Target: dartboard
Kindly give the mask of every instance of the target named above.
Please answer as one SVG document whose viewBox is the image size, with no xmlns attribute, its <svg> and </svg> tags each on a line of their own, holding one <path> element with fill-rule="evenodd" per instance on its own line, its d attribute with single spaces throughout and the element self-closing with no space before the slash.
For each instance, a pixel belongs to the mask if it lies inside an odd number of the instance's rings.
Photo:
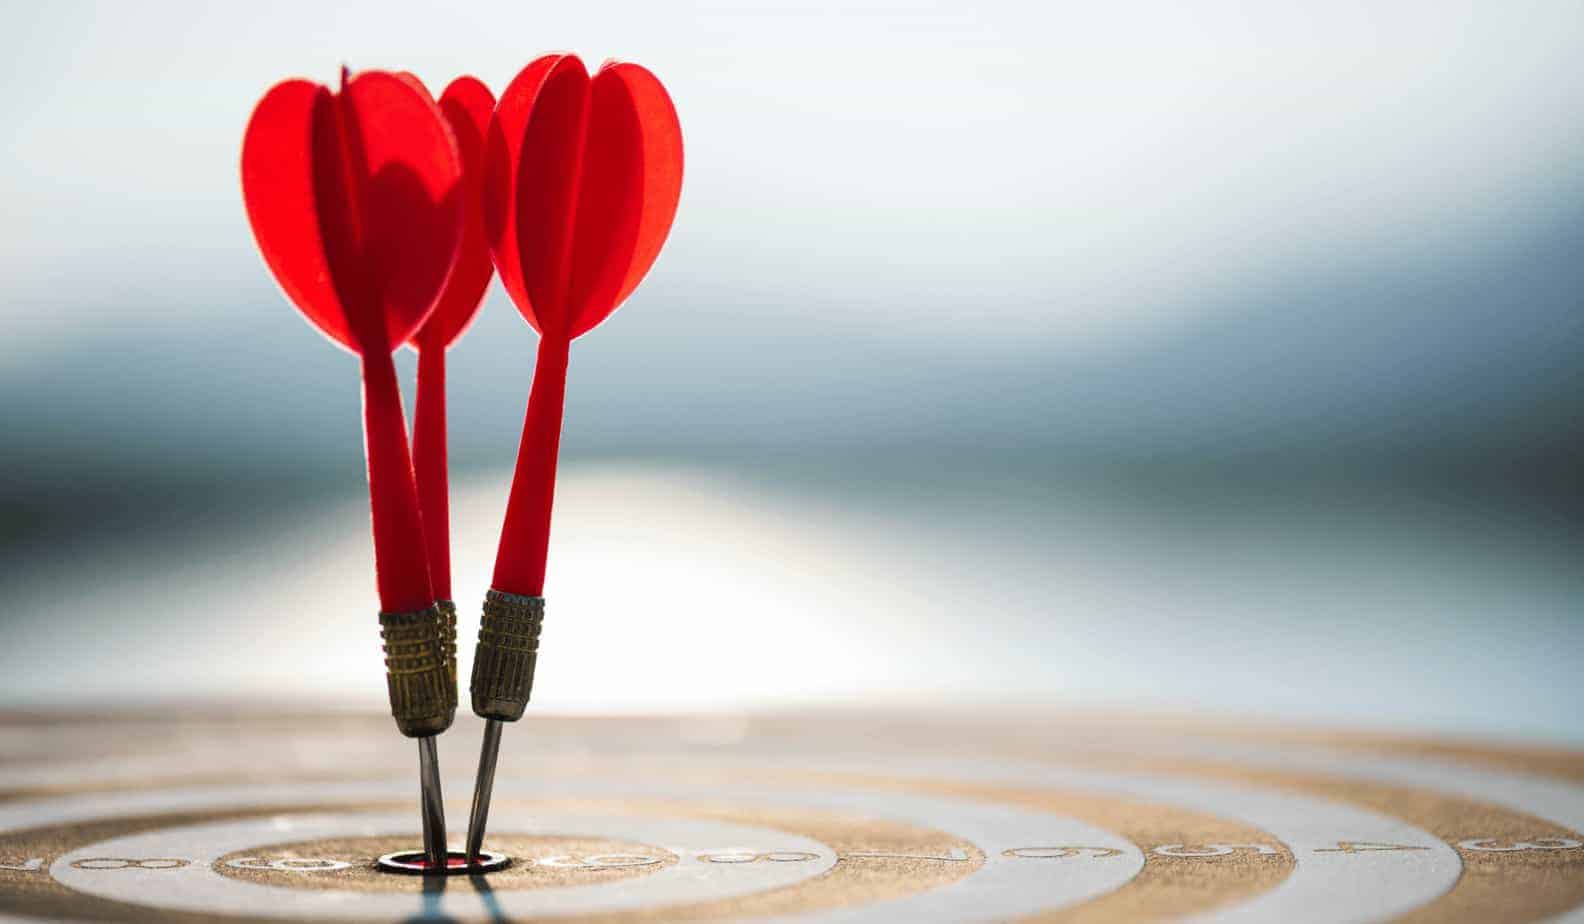
<svg viewBox="0 0 1584 924">
<path fill-rule="evenodd" d="M 509 867 L 482 876 L 398 876 L 378 869 L 377 857 L 417 846 L 419 818 L 410 744 L 373 717 L 85 716 L 12 717 L 0 729 L 0 920 L 283 920 L 852 921 L 1481 921 L 1584 920 L 1584 755 L 1546 749 L 1142 717 L 1058 715 L 988 709 L 983 712 L 525 719 L 505 738 L 487 847 L 511 858 Z M 469 717 L 440 740 L 449 817 L 463 825 L 478 729 Z"/>
</svg>

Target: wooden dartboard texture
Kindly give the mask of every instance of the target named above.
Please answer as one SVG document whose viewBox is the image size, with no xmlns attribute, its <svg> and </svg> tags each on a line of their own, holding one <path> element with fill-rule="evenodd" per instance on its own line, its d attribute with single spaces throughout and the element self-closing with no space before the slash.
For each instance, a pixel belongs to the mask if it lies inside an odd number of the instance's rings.
<svg viewBox="0 0 1584 924">
<path fill-rule="evenodd" d="M 632 922 L 729 919 L 1134 921 L 1172 918 L 1270 920 L 1540 921 L 1584 908 L 1584 755 L 1555 750 L 1134 717 L 1015 713 L 927 715 L 831 712 L 814 716 L 528 719 L 503 757 L 491 846 L 514 856 L 513 867 L 487 877 L 440 882 L 376 872 L 374 857 L 417 844 L 417 814 L 402 745 L 374 715 L 304 718 L 14 715 L 0 722 L 0 910 L 7 920 L 394 920 L 437 915 L 461 920 L 538 919 Z M 464 815 L 471 734 L 442 738 L 451 814 Z"/>
</svg>

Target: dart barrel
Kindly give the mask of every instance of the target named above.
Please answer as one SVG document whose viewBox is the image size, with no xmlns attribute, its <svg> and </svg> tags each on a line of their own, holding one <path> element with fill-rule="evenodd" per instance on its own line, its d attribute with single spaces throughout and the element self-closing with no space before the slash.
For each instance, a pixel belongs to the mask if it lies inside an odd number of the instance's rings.
<svg viewBox="0 0 1584 924">
<path fill-rule="evenodd" d="M 436 605 L 423 610 L 380 614 L 389 696 L 393 716 L 400 731 L 408 737 L 424 737 L 440 734 L 452 724 L 456 705 L 454 665 L 448 676 L 442 613 Z M 454 653 L 454 617 L 451 634 Z"/>
<path fill-rule="evenodd" d="M 514 722 L 521 717 L 530 698 L 540 632 L 544 615 L 544 598 L 540 596 L 521 596 L 491 589 L 486 595 L 476 650 L 470 687 L 474 712 L 482 718 Z"/>
<path fill-rule="evenodd" d="M 439 614 L 439 635 L 440 653 L 445 670 L 447 702 L 453 713 L 457 705 L 457 609 L 455 603 L 449 600 L 441 600 L 436 602 L 435 606 Z"/>
</svg>

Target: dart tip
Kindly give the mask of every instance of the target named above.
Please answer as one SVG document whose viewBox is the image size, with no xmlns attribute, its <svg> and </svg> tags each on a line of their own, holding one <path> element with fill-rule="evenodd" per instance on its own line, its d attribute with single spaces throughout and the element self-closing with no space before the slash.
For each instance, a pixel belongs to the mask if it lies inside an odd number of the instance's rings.
<svg viewBox="0 0 1584 924">
<path fill-rule="evenodd" d="M 496 719 L 487 719 L 481 749 L 478 769 L 470 814 L 466 846 L 466 862 L 470 867 L 476 862 L 481 850 L 486 828 L 498 757 L 503 721 Z"/>
<path fill-rule="evenodd" d="M 426 736 L 417 738 L 420 758 L 420 805 L 423 824 L 424 852 L 431 868 L 442 871 L 446 869 L 448 861 L 448 853 L 442 794 L 434 736 Z"/>
</svg>

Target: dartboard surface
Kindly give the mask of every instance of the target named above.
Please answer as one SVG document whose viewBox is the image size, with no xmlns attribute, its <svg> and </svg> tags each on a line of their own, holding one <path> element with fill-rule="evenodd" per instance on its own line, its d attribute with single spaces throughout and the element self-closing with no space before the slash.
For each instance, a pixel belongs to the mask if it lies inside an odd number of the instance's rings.
<svg viewBox="0 0 1584 924">
<path fill-rule="evenodd" d="M 0 725 L 0 920 L 533 920 L 1082 921 L 1493 921 L 1584 920 L 1584 755 L 1534 748 L 1115 716 L 1080 716 L 998 711 L 986 715 L 889 713 L 524 720 L 506 740 L 488 846 L 512 856 L 512 866 L 486 876 L 441 878 L 392 875 L 375 869 L 377 856 L 419 843 L 409 747 L 377 717 L 11 716 Z M 451 824 L 464 824 L 476 730 L 468 719 L 441 740 Z"/>
</svg>

